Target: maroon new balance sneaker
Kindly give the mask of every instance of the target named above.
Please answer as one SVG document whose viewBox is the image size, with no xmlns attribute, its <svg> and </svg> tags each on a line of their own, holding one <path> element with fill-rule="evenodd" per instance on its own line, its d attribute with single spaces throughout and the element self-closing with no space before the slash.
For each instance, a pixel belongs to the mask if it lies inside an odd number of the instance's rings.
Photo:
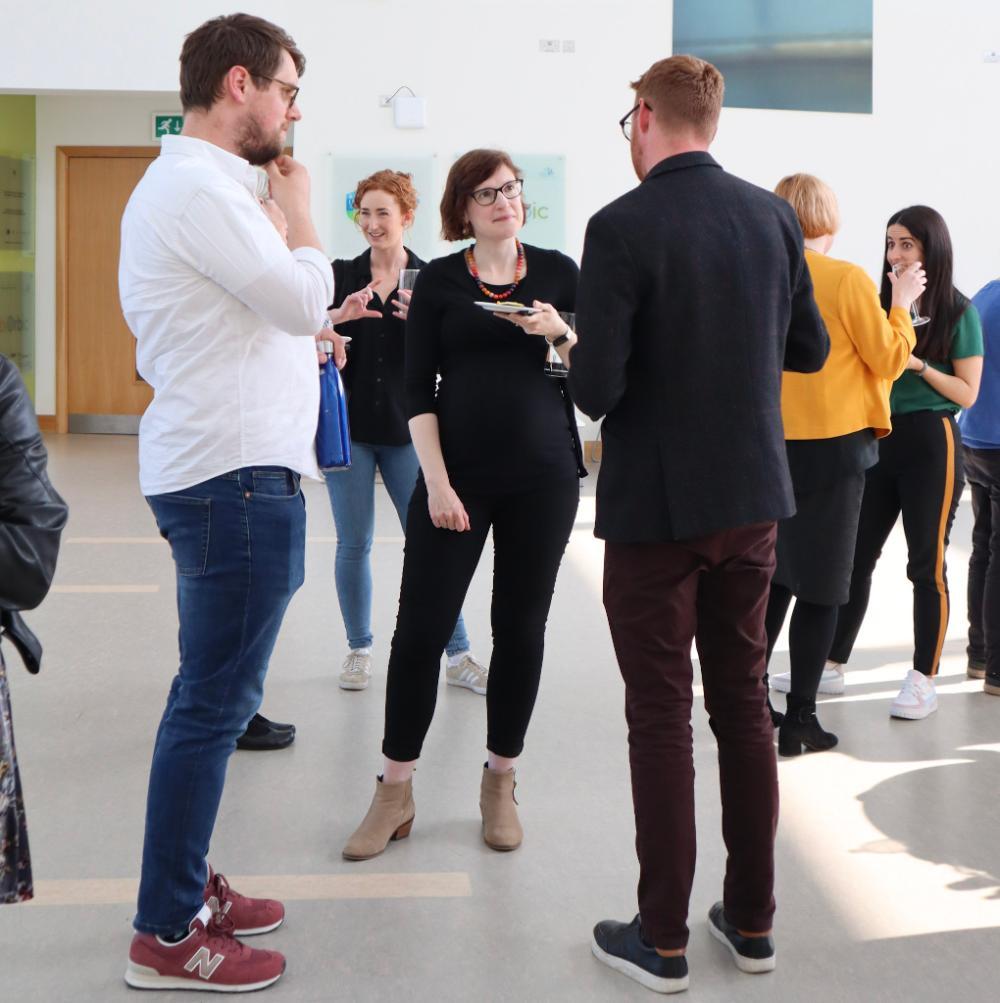
<svg viewBox="0 0 1000 1003">
<path fill-rule="evenodd" d="M 259 950 L 248 947 L 234 937 L 232 921 L 226 917 L 213 915 L 207 904 L 191 922 L 189 935 L 177 943 L 171 944 L 154 935 L 136 932 L 131 945 L 125 979 L 128 985 L 137 989 L 217 991 L 235 993 L 262 989 L 276 982 L 285 970 L 285 958 L 277 952 Z"/>
<path fill-rule="evenodd" d="M 209 879 L 204 892 L 204 901 L 211 907 L 213 914 L 227 916 L 234 924 L 234 936 L 243 937 L 267 933 L 279 927 L 284 920 L 285 912 L 283 905 L 278 901 L 267 899 L 256 899 L 244 896 L 232 889 L 223 875 L 215 873 L 209 865 Z"/>
</svg>

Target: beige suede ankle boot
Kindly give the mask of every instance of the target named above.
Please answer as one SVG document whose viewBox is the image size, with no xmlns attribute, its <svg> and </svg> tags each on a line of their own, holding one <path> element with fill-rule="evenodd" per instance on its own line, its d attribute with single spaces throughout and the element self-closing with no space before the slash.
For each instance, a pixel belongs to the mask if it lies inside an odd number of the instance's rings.
<svg viewBox="0 0 1000 1003">
<path fill-rule="evenodd" d="M 356 861 L 369 859 L 382 853 L 390 842 L 408 837 L 416 814 L 412 794 L 412 779 L 398 783 L 386 783 L 378 776 L 374 796 L 369 810 L 361 824 L 348 841 L 342 852 L 344 859 Z"/>
<path fill-rule="evenodd" d="M 519 847 L 523 839 L 523 832 L 518 816 L 514 792 L 516 786 L 514 770 L 499 773 L 484 767 L 481 788 L 480 805 L 483 823 L 483 838 L 487 845 L 498 851 L 510 851 Z"/>
</svg>

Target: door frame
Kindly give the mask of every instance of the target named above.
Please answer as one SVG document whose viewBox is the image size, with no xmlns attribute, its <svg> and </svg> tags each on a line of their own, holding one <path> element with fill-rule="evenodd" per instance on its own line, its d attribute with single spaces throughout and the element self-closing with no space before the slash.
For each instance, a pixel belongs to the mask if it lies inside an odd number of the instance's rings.
<svg viewBox="0 0 1000 1003">
<path fill-rule="evenodd" d="M 68 214 L 68 177 L 71 158 L 130 158 L 160 154 L 158 145 L 139 146 L 56 146 L 56 413 L 55 420 L 57 433 L 65 433 L 69 431 L 68 396 Z"/>
</svg>

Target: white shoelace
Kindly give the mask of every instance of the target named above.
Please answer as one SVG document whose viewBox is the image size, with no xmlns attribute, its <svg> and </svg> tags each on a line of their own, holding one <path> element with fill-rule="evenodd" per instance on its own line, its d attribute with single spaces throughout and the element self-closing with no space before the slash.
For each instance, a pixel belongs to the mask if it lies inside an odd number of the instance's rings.
<svg viewBox="0 0 1000 1003">
<path fill-rule="evenodd" d="M 366 662 L 369 656 L 355 653 L 350 653 L 345 660 L 343 670 L 344 674 L 367 674 Z"/>
<path fill-rule="evenodd" d="M 906 698 L 912 698 L 915 703 L 921 703 L 925 701 L 929 695 L 928 690 L 916 676 L 908 675 L 904 682 L 899 695 L 896 700 L 903 703 Z"/>
</svg>

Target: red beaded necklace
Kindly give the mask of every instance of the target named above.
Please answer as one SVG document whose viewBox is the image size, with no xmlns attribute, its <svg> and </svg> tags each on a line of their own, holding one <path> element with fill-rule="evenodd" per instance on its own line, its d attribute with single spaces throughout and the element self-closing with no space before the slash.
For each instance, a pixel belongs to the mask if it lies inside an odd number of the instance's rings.
<svg viewBox="0 0 1000 1003">
<path fill-rule="evenodd" d="M 517 251 L 517 259 L 513 283 L 504 291 L 500 293 L 493 292 L 481 281 L 475 260 L 472 246 L 466 248 L 464 255 L 468 270 L 484 296 L 493 301 L 498 302 L 507 299 L 511 296 L 523 277 L 525 260 L 524 250 L 519 240 L 515 240 Z"/>
</svg>

